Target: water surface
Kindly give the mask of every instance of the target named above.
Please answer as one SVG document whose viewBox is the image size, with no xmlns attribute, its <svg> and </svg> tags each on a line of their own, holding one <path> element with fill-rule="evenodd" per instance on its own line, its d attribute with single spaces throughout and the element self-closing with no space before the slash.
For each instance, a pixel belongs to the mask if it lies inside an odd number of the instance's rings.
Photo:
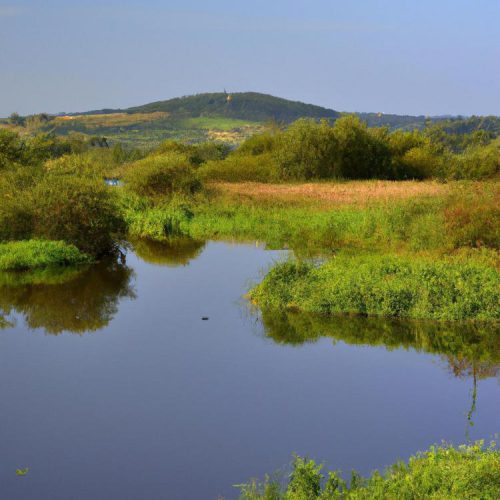
<svg viewBox="0 0 500 500">
<path fill-rule="evenodd" d="M 241 296 L 273 261 L 285 255 L 254 246 L 184 241 L 166 247 L 148 242 L 137 243 L 125 262 L 103 263 L 77 273 L 54 276 L 50 285 L 25 285 L 21 279 L 0 279 L 0 391 L 2 410 L 0 414 L 0 497 L 22 499 L 201 499 L 238 496 L 234 485 L 289 463 L 292 452 L 307 454 L 335 469 L 359 469 L 364 475 L 444 439 L 457 443 L 476 438 L 491 438 L 499 429 L 500 402 L 498 380 L 499 344 L 498 333 L 433 323 L 403 322 L 357 318 L 323 318 L 293 313 L 251 313 Z M 31 468 L 25 478 L 14 475 L 17 467 Z"/>
</svg>

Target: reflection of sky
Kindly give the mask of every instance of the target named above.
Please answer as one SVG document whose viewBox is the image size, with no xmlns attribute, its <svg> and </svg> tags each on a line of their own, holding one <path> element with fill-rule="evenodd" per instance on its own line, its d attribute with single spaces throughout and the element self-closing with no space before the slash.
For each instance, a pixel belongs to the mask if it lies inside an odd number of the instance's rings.
<svg viewBox="0 0 500 500">
<path fill-rule="evenodd" d="M 114 319 L 103 329 L 91 335 L 44 335 L 39 331 L 27 331 L 23 325 L 0 332 L 0 442 L 3 458 L 0 464 L 1 492 L 8 498 L 134 499 L 139 498 L 216 498 L 218 494 L 235 495 L 232 485 L 271 471 L 287 463 L 294 451 L 323 460 L 332 468 L 370 470 L 394 462 L 443 439 L 463 443 L 471 398 L 471 379 L 455 378 L 432 356 L 411 350 L 349 345 L 326 338 L 301 346 L 279 345 L 256 334 L 254 319 L 243 315 L 239 301 L 250 280 L 258 280 L 260 271 L 280 255 L 248 245 L 207 244 L 201 255 L 187 266 L 166 267 L 145 263 L 130 255 L 126 263 L 134 269 L 136 299 L 121 302 Z M 478 380 L 478 398 L 471 438 L 489 437 L 498 430 L 500 402 L 495 378 Z M 14 475 L 15 467 L 30 466 L 29 475 L 22 482 Z"/>
<path fill-rule="evenodd" d="M 347 111 L 366 111 L 408 114 L 500 114 L 498 92 L 500 49 L 500 33 L 497 26 L 500 15 L 500 3 L 496 0 L 419 0 L 392 0 L 347 2 L 342 0 L 285 0 L 241 2 L 232 0 L 127 0 L 89 0 L 82 2 L 67 0 L 6 0 L 0 3 L 0 68 L 0 117 L 16 111 L 21 113 L 75 111 L 114 107 L 124 107 L 194 93 L 212 91 L 259 91 Z"/>
</svg>

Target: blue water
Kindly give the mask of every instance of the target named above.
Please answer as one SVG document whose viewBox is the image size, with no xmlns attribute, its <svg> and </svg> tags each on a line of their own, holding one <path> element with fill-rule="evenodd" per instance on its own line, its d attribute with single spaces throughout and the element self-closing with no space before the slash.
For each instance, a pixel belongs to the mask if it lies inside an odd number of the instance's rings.
<svg viewBox="0 0 500 500">
<path fill-rule="evenodd" d="M 292 452 L 309 455 L 331 467 L 349 472 L 353 467 L 366 474 L 444 439 L 458 444 L 474 438 L 492 438 L 499 429 L 500 403 L 498 377 L 495 373 L 477 379 L 477 406 L 472 418 L 475 426 L 467 426 L 467 414 L 471 406 L 473 379 L 469 376 L 455 377 L 443 356 L 399 348 L 388 350 L 384 346 L 352 345 L 327 337 L 300 345 L 278 344 L 267 336 L 259 317 L 249 311 L 242 295 L 271 263 L 285 254 L 253 246 L 210 242 L 178 262 L 166 260 L 169 265 L 149 264 L 130 252 L 127 258 L 128 271 L 113 283 L 114 271 L 89 271 L 72 284 L 1 289 L 0 306 L 15 325 L 0 330 L 0 499 L 209 499 L 237 497 L 238 490 L 232 486 L 290 463 Z M 21 467 L 30 467 L 27 475 L 19 478 L 14 471 Z"/>
</svg>

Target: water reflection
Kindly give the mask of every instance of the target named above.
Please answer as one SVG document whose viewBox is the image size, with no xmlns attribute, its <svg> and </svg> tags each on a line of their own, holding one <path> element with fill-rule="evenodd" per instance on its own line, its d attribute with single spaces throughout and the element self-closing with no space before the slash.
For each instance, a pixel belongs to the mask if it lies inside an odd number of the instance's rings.
<svg viewBox="0 0 500 500">
<path fill-rule="evenodd" d="M 470 323 L 448 323 L 432 321 L 417 321 L 349 316 L 325 316 L 296 312 L 261 311 L 261 317 L 264 333 L 267 337 L 280 344 L 300 345 L 307 342 L 314 342 L 324 337 L 331 337 L 335 345 L 338 340 L 351 345 L 385 346 L 388 350 L 401 348 L 414 350 L 438 355 L 453 376 L 459 378 L 471 378 L 470 405 L 466 412 L 466 440 L 470 440 L 470 430 L 474 425 L 474 415 L 476 411 L 478 392 L 478 380 L 500 376 L 500 336 L 497 323 L 474 324 Z"/>
<path fill-rule="evenodd" d="M 500 369 L 500 336 L 497 323 L 476 324 L 470 323 L 402 320 L 353 316 L 326 316 L 295 312 L 261 311 L 261 318 L 265 335 L 280 344 L 300 345 L 306 342 L 314 342 L 323 337 L 331 337 L 334 342 L 341 341 L 353 345 L 385 346 L 388 350 L 401 348 L 410 349 L 439 355 L 455 376 L 485 378 L 497 376 Z"/>
<path fill-rule="evenodd" d="M 190 261 L 198 257 L 205 245 L 205 242 L 185 237 L 183 238 L 173 238 L 162 242 L 146 239 L 141 239 L 133 240 L 132 244 L 135 254 L 148 263 L 158 265 L 172 267 L 188 265 Z"/>
<path fill-rule="evenodd" d="M 0 278 L 0 326 L 3 318 L 5 322 L 12 324 L 6 317 L 14 312 L 23 317 L 29 329 L 42 328 L 48 333 L 58 334 L 64 331 L 79 333 L 98 330 L 106 326 L 116 314 L 120 300 L 124 298 L 136 298 L 132 284 L 133 271 L 123 263 L 110 260 L 86 268 L 47 269 L 40 271 L 27 273 L 3 274 Z"/>
</svg>

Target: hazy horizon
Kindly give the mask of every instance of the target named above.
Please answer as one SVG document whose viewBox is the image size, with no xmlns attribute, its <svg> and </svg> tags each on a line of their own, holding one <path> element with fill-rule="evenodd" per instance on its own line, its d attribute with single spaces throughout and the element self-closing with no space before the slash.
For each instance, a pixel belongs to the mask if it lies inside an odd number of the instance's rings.
<svg viewBox="0 0 500 500">
<path fill-rule="evenodd" d="M 0 115 L 39 113 L 80 112 L 105 108 L 123 108 L 181 96 L 209 92 L 259 92 L 341 111 L 390 113 L 406 115 L 500 115 L 500 68 L 500 36 L 495 19 L 500 19 L 500 2 L 493 0 L 442 0 L 438 5 L 430 0 L 417 3 L 408 0 L 349 3 L 335 0 L 311 2 L 278 0 L 272 3 L 256 0 L 250 4 L 239 4 L 225 0 L 214 0 L 209 4 L 196 0 L 145 1 L 117 0 L 79 2 L 48 0 L 42 6 L 33 0 L 13 2 L 0 0 L 0 68 Z"/>
</svg>

